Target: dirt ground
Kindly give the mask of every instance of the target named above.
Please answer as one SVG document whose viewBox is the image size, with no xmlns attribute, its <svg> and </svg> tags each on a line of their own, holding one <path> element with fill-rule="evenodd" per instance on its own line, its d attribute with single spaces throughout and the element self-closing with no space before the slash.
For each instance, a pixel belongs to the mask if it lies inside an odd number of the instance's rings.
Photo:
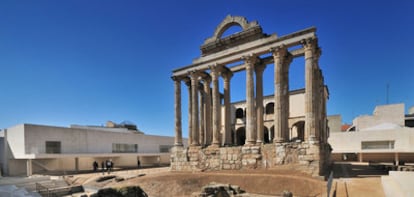
<svg viewBox="0 0 414 197">
<path fill-rule="evenodd" d="M 109 187 L 140 186 L 148 195 L 152 197 L 179 196 L 183 197 L 190 196 L 195 192 L 200 192 L 202 187 L 212 182 L 229 184 L 234 185 L 238 185 L 243 190 L 250 194 L 256 194 L 274 196 L 279 196 L 284 191 L 290 191 L 296 196 L 326 196 L 326 182 L 318 178 L 313 178 L 306 174 L 294 170 L 282 169 L 274 169 L 270 170 L 252 170 L 230 171 L 208 172 L 172 172 L 166 171 L 155 173 L 136 173 L 136 176 L 129 175 L 129 177 L 122 181 L 111 179 L 100 182 L 96 182 L 97 177 L 98 178 L 103 176 L 98 174 L 95 178 L 91 177 L 77 178 L 77 182 L 90 187 L 100 188 Z M 114 173 L 118 177 L 127 177 L 124 175 Z"/>
<path fill-rule="evenodd" d="M 70 181 L 75 184 L 81 184 L 85 187 L 98 189 L 108 187 L 140 186 L 149 196 L 154 197 L 174 196 L 183 197 L 191 196 L 195 192 L 200 192 L 202 187 L 212 182 L 237 185 L 251 196 L 279 196 L 286 190 L 292 192 L 294 196 L 327 196 L 326 191 L 327 182 L 318 177 L 313 177 L 298 171 L 291 167 L 287 168 L 247 170 L 233 171 L 197 172 L 170 172 L 168 167 L 160 168 L 120 171 L 114 172 L 109 175 L 98 173 L 86 174 L 73 176 Z M 353 164 L 345 163 L 343 164 L 335 164 L 333 169 L 334 175 L 334 179 L 330 196 L 340 197 L 344 196 L 348 197 L 355 196 L 373 196 L 377 197 L 385 196 L 382 187 L 381 180 L 381 176 L 389 173 L 385 171 L 376 169 L 364 164 Z M 96 180 L 107 176 L 113 176 L 106 180 L 97 182 Z"/>
</svg>

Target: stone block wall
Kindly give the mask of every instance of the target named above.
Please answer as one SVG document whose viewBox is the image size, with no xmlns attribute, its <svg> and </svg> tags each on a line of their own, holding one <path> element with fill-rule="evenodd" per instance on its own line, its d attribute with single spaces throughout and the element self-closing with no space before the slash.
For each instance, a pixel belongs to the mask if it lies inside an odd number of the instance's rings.
<svg viewBox="0 0 414 197">
<path fill-rule="evenodd" d="M 292 142 L 288 143 L 284 143 L 268 144 L 260 146 L 217 147 L 212 146 L 205 148 L 198 146 L 192 146 L 187 148 L 179 147 L 173 147 L 171 157 L 171 171 L 203 171 L 252 169 L 265 168 L 270 168 L 282 165 L 294 165 L 298 167 L 296 169 L 314 176 L 318 176 L 323 175 L 330 163 L 329 157 L 330 153 L 330 149 L 329 145 L 321 145 L 317 143 L 297 142 Z"/>
</svg>

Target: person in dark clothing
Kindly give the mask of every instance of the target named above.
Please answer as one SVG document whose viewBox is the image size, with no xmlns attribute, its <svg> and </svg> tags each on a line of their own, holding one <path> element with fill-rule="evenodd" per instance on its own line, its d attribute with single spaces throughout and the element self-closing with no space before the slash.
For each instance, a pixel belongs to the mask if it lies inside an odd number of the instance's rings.
<svg viewBox="0 0 414 197">
<path fill-rule="evenodd" d="M 95 160 L 93 163 L 93 171 L 96 172 L 98 167 L 98 164 Z"/>
<path fill-rule="evenodd" d="M 111 160 L 107 160 L 106 162 L 106 166 L 108 173 L 109 175 L 110 173 L 110 172 L 112 169 L 112 161 Z"/>
<path fill-rule="evenodd" d="M 103 160 L 101 163 L 101 168 L 103 175 L 105 171 L 105 163 Z"/>
<path fill-rule="evenodd" d="M 137 162 L 138 168 L 141 168 L 141 163 L 139 159 L 138 160 Z"/>
</svg>

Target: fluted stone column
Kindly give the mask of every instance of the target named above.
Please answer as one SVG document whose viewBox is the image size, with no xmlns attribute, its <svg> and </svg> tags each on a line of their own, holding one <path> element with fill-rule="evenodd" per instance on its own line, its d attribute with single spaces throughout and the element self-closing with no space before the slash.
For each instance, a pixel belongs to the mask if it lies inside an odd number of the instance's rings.
<svg viewBox="0 0 414 197">
<path fill-rule="evenodd" d="M 218 65 L 210 66 L 211 72 L 210 74 L 212 78 L 212 86 L 213 84 L 212 91 L 213 110 L 212 114 L 213 128 L 213 138 L 212 145 L 217 146 L 221 145 L 220 144 L 219 138 L 220 132 L 220 103 L 219 84 L 218 78 L 219 76 L 220 68 Z"/>
<path fill-rule="evenodd" d="M 224 125 L 225 129 L 224 138 L 224 145 L 226 145 L 228 146 L 232 144 L 231 139 L 231 115 L 230 96 L 230 80 L 233 75 L 231 71 L 227 71 L 222 74 L 224 81 L 224 102 L 225 110 Z"/>
<path fill-rule="evenodd" d="M 290 139 L 289 117 L 290 109 L 290 100 L 289 85 L 289 73 L 290 63 L 292 62 L 293 56 L 289 53 L 287 52 L 286 56 L 285 56 L 283 64 L 282 85 L 282 100 L 283 105 L 282 106 L 283 110 L 282 129 L 282 135 L 284 140 L 286 141 Z"/>
<path fill-rule="evenodd" d="M 199 143 L 201 146 L 205 145 L 205 124 L 204 126 L 205 121 L 204 120 L 205 116 L 204 111 L 205 95 L 203 87 L 203 84 L 200 84 L 199 91 L 200 98 L 199 101 Z"/>
<path fill-rule="evenodd" d="M 192 124 L 192 146 L 198 146 L 199 144 L 199 132 L 198 134 L 199 128 L 199 117 L 198 98 L 198 73 L 197 73 L 193 71 L 190 76 L 191 80 L 191 90 L 192 110 L 191 116 Z"/>
<path fill-rule="evenodd" d="M 254 69 L 254 65 L 257 61 L 257 57 L 252 55 L 248 56 L 242 58 L 245 60 L 246 72 L 246 138 L 245 145 L 254 145 L 256 141 L 255 115 L 256 111 L 255 109 L 254 90 L 254 80 L 253 75 Z"/>
<path fill-rule="evenodd" d="M 211 79 L 207 77 L 206 77 L 202 80 L 204 80 L 204 86 L 205 100 L 204 104 L 205 110 L 204 109 L 205 116 L 204 114 L 205 120 L 205 143 L 206 145 L 210 145 L 212 140 L 211 123 L 211 114 L 212 116 L 211 109 L 211 92 L 210 87 Z"/>
<path fill-rule="evenodd" d="M 256 126 L 257 138 L 256 143 L 259 145 L 263 143 L 264 137 L 264 122 L 263 115 L 264 111 L 263 100 L 263 73 L 266 66 L 265 64 L 260 64 L 255 67 L 256 79 L 256 118 L 257 118 L 256 122 Z"/>
<path fill-rule="evenodd" d="M 274 77 L 274 82 L 275 90 L 274 97 L 275 101 L 274 108 L 274 130 L 275 136 L 273 141 L 276 143 L 280 143 L 286 141 L 286 135 L 284 134 L 289 129 L 285 127 L 288 125 L 284 123 L 287 121 L 286 114 L 284 110 L 286 106 L 285 95 L 290 93 L 286 92 L 284 88 L 288 85 L 286 79 L 284 76 L 285 59 L 287 54 L 287 50 L 284 46 L 273 48 L 272 50 L 274 61 L 274 70 L 275 72 Z"/>
<path fill-rule="evenodd" d="M 174 146 L 183 146 L 182 139 L 182 132 L 181 107 L 181 80 L 176 77 L 172 77 L 174 81 L 175 97 L 175 102 L 174 106 L 175 112 L 175 137 Z"/>
<path fill-rule="evenodd" d="M 315 65 L 314 58 L 316 46 L 316 39 L 308 39 L 302 41 L 305 53 L 305 140 L 310 141 L 316 141 L 316 134 L 315 127 L 316 123 L 314 104 L 314 93 L 315 95 L 314 86 L 314 69 Z"/>
<path fill-rule="evenodd" d="M 192 97 L 191 84 L 191 80 L 187 78 L 185 78 L 186 82 L 185 82 L 187 86 L 188 90 L 188 145 L 191 145 L 192 143 L 192 125 Z"/>
</svg>

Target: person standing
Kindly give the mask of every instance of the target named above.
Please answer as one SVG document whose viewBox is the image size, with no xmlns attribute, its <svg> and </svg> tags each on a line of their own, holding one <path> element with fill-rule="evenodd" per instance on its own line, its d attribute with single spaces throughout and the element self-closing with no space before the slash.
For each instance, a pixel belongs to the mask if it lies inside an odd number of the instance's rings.
<svg viewBox="0 0 414 197">
<path fill-rule="evenodd" d="M 96 172 L 98 167 L 98 164 L 95 160 L 93 163 L 93 171 Z"/>
</svg>

